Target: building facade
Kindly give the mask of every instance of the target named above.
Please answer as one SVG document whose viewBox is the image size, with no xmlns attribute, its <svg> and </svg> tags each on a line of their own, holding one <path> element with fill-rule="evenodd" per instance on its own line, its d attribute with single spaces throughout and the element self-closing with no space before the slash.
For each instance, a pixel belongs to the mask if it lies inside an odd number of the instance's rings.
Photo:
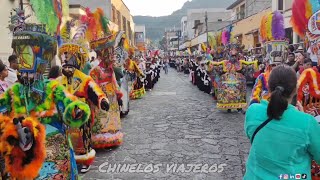
<svg viewBox="0 0 320 180">
<path fill-rule="evenodd" d="M 245 0 L 245 16 L 248 17 L 256 14 L 261 12 L 262 11 L 263 11 L 270 8 L 272 5 L 272 0 Z"/>
<path fill-rule="evenodd" d="M 131 14 L 129 9 L 122 0 L 111 0 L 111 5 L 112 3 L 111 10 L 111 21 L 118 25 L 119 29 L 120 30 L 125 31 L 127 36 L 130 41 L 130 45 L 134 45 L 134 26 L 135 26 L 132 15 Z"/>
<path fill-rule="evenodd" d="M 244 18 L 245 18 L 246 9 L 245 6 L 245 0 L 238 0 L 236 1 L 228 7 L 227 6 L 227 10 L 231 10 L 232 11 L 231 18 L 232 21 L 236 20 L 240 20 Z"/>
<path fill-rule="evenodd" d="M 208 23 L 212 23 L 225 21 L 230 19 L 231 17 L 231 11 L 221 8 L 211 8 L 209 9 L 192 9 L 188 10 L 187 15 L 187 39 L 190 40 L 196 37 L 197 37 L 197 31 L 196 26 L 197 26 L 202 23 L 203 24 L 205 24 L 205 19 L 206 13 L 207 11 Z"/>
<path fill-rule="evenodd" d="M 188 11 L 187 16 L 181 19 L 181 39 L 179 42 L 179 50 L 184 50 L 190 47 L 198 47 L 199 44 L 203 43 L 207 43 L 207 32 L 214 32 L 218 30 L 231 24 L 231 17 L 232 11 L 220 8 L 211 8 L 209 9 L 192 9 Z M 205 20 L 207 16 L 207 21 Z"/>
<path fill-rule="evenodd" d="M 165 34 L 166 44 L 166 50 L 169 51 L 177 51 L 179 48 L 180 38 L 179 40 L 179 35 L 181 32 L 180 30 L 176 29 L 169 29 L 171 30 L 166 30 Z"/>
<path fill-rule="evenodd" d="M 248 49 L 259 47 L 261 47 L 259 30 L 261 22 L 262 17 L 268 13 L 272 12 L 271 8 L 265 10 L 253 15 L 239 21 L 233 23 L 233 30 L 232 32 L 235 38 L 237 38 L 239 43 L 245 45 L 245 48 Z"/>
<path fill-rule="evenodd" d="M 181 22 L 181 37 L 182 41 L 184 41 L 188 39 L 187 28 L 187 24 L 188 20 L 187 22 L 188 17 L 187 16 L 183 16 L 185 17 L 182 17 Z"/>
</svg>

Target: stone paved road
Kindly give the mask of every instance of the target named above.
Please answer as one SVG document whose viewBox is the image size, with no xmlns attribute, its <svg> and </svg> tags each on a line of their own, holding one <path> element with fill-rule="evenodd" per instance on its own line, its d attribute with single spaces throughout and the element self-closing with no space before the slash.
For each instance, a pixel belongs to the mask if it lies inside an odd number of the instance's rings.
<svg viewBox="0 0 320 180">
<path fill-rule="evenodd" d="M 162 74 L 158 83 L 152 92 L 148 92 L 146 96 L 142 99 L 131 102 L 131 110 L 128 116 L 123 121 L 123 131 L 125 134 L 124 144 L 117 149 L 100 151 L 97 154 L 96 160 L 91 170 L 83 176 L 83 179 L 112 179 L 135 180 L 151 179 L 154 180 L 177 180 L 181 179 L 194 180 L 206 179 L 209 180 L 233 180 L 242 179 L 245 162 L 249 149 L 249 142 L 246 138 L 243 131 L 243 115 L 235 112 L 230 114 L 215 110 L 211 96 L 201 92 L 188 81 L 188 77 L 183 74 L 178 74 L 174 69 L 170 69 L 169 75 Z M 113 166 L 120 164 L 142 164 L 141 169 L 147 168 L 148 164 L 152 163 L 153 165 L 160 164 L 158 173 L 113 173 L 99 172 L 99 167 L 104 161 Z M 188 170 L 187 164 L 206 164 L 210 165 L 227 163 L 227 165 L 222 173 L 207 173 L 167 172 L 167 165 L 177 164 L 177 167 L 185 165 L 186 170 Z M 102 170 L 106 170 L 108 165 L 102 167 Z M 152 171 L 150 166 L 148 170 Z"/>
</svg>

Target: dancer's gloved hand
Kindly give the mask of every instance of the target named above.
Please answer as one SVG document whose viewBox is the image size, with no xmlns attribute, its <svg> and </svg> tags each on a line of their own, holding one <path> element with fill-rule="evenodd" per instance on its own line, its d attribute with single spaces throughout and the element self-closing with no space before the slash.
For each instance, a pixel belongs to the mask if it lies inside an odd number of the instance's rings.
<svg viewBox="0 0 320 180">
<path fill-rule="evenodd" d="M 104 99 L 101 101 L 101 105 L 100 105 L 102 110 L 107 111 L 108 111 L 110 107 L 109 104 L 106 99 Z"/>
<path fill-rule="evenodd" d="M 118 104 L 119 106 L 123 106 L 123 102 L 122 99 L 118 99 Z"/>
</svg>

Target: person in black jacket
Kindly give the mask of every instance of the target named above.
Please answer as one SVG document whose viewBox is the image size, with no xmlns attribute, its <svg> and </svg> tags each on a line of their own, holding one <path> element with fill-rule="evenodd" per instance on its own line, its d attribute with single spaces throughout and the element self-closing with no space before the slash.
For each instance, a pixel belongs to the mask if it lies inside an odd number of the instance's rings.
<svg viewBox="0 0 320 180">
<path fill-rule="evenodd" d="M 149 61 L 147 61 L 146 64 L 145 76 L 146 76 L 144 81 L 145 85 L 145 88 L 147 91 L 152 90 L 153 86 L 153 79 L 154 73 L 152 69 L 151 68 L 151 62 Z"/>
</svg>

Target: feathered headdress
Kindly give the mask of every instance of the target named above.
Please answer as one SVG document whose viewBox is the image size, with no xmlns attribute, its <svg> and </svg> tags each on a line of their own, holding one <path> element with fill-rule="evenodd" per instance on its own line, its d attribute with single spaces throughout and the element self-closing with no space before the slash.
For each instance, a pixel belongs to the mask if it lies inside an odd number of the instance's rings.
<svg viewBox="0 0 320 180">
<path fill-rule="evenodd" d="M 276 11 L 272 13 L 269 13 L 262 18 L 260 28 L 260 35 L 263 42 L 275 40 L 284 40 L 285 38 L 284 20 L 283 15 L 278 11 Z"/>
<path fill-rule="evenodd" d="M 222 38 L 221 36 L 222 43 L 224 46 L 228 45 L 230 42 L 231 38 L 232 26 L 228 26 L 222 33 Z"/>
<path fill-rule="evenodd" d="M 308 21 L 312 15 L 312 14 L 318 12 L 316 11 L 320 10 L 320 4 L 318 0 L 295 0 L 292 5 L 292 16 L 290 21 L 293 27 L 293 29 L 299 36 L 303 38 L 305 35 L 307 31 Z"/>
<path fill-rule="evenodd" d="M 221 31 L 217 33 L 216 38 L 217 45 L 220 46 L 222 45 L 222 38 L 221 40 L 222 36 L 222 32 Z"/>
<path fill-rule="evenodd" d="M 228 33 L 225 29 L 222 33 L 222 38 L 221 36 L 222 40 L 223 45 L 227 45 L 228 43 Z"/>
<path fill-rule="evenodd" d="M 279 11 L 275 11 L 273 14 L 272 21 L 272 34 L 274 39 L 276 40 L 280 40 L 285 38 L 284 20 L 283 16 Z"/>
<path fill-rule="evenodd" d="M 87 7 L 86 11 L 86 15 L 81 16 L 79 25 L 76 30 L 75 34 L 71 37 L 71 29 L 74 25 L 74 20 L 67 22 L 61 31 L 61 38 L 63 41 L 63 43 L 59 45 L 59 55 L 62 61 L 63 60 L 62 64 L 65 65 L 72 66 L 76 68 L 81 70 L 84 66 L 85 63 L 88 59 L 88 51 L 87 49 L 88 41 L 87 37 L 94 39 L 98 37 L 98 32 L 102 30 L 101 25 L 96 22 L 101 20 L 100 14 L 103 13 L 96 11 L 94 15 Z M 65 53 L 67 53 L 69 57 L 65 57 Z M 100 29 L 97 32 L 96 29 Z"/>
<path fill-rule="evenodd" d="M 207 46 L 203 43 L 201 43 L 201 50 L 202 52 L 206 52 L 207 50 Z"/>
<path fill-rule="evenodd" d="M 109 23 L 109 21 L 104 15 L 104 14 L 103 10 L 99 8 L 93 13 L 91 12 L 89 8 L 87 8 L 86 11 L 86 15 L 82 16 L 81 19 L 82 23 L 86 24 L 88 29 L 86 35 L 88 40 L 91 41 L 106 37 L 106 36 L 110 35 L 110 31 L 108 27 Z"/>
<path fill-rule="evenodd" d="M 46 24 L 47 30 L 48 33 L 52 35 L 56 34 L 57 35 L 61 34 L 60 33 L 60 26 L 62 21 L 62 17 L 69 16 L 69 5 L 68 0 L 30 0 L 30 2 L 32 6 L 33 11 L 34 11 L 38 21 L 43 24 Z"/>
<path fill-rule="evenodd" d="M 215 49 L 217 45 L 216 39 L 212 33 L 208 33 L 208 36 L 209 44 L 211 48 L 211 49 Z"/>
</svg>

